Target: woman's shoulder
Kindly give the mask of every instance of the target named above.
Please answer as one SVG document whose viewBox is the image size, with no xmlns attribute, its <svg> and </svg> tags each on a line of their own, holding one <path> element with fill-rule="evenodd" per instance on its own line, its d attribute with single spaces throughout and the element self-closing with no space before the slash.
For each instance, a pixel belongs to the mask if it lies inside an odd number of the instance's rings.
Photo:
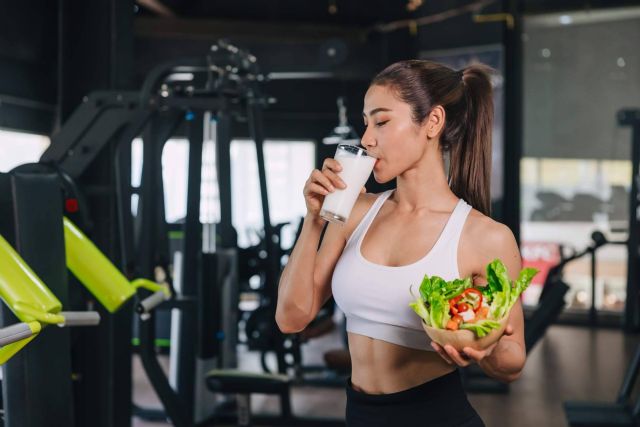
<svg viewBox="0 0 640 427">
<path fill-rule="evenodd" d="M 501 259 L 507 267 L 508 271 L 516 270 L 519 271 L 521 262 L 519 248 L 512 230 L 506 225 L 492 218 L 473 208 L 471 209 L 463 230 L 463 236 L 461 239 L 462 250 L 464 253 L 463 259 L 470 260 L 472 265 L 470 268 L 476 272 L 483 272 L 487 264 L 497 258 Z"/>
<path fill-rule="evenodd" d="M 513 238 L 513 233 L 509 227 L 472 207 L 465 225 L 466 231 L 471 237 L 477 238 L 482 237 L 478 240 L 483 240 L 488 239 L 493 244 L 502 239 L 506 239 L 511 236 Z"/>
</svg>

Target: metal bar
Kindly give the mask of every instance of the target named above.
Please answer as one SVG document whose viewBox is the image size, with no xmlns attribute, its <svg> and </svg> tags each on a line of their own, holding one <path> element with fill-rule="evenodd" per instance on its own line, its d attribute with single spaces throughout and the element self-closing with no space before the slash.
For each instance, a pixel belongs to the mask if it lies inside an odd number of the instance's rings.
<svg viewBox="0 0 640 427">
<path fill-rule="evenodd" d="M 65 318 L 65 322 L 61 324 L 58 324 L 58 326 L 63 327 L 88 326 L 97 326 L 100 322 L 100 314 L 95 311 L 88 311 L 84 312 L 59 312 Z"/>
<path fill-rule="evenodd" d="M 273 229 L 270 218 L 270 214 L 264 154 L 264 135 L 262 119 L 262 110 L 258 100 L 250 99 L 248 102 L 248 108 L 249 128 L 251 136 L 255 144 L 256 149 L 261 201 L 263 221 L 264 223 L 265 235 L 268 239 L 273 233 Z"/>
<path fill-rule="evenodd" d="M 164 194 L 164 186 L 162 172 L 162 154 L 165 143 L 173 134 L 184 118 L 180 112 L 173 112 L 167 115 L 156 114 L 151 119 L 144 135 L 143 142 L 143 165 L 138 213 L 135 218 L 134 225 L 136 260 L 136 266 L 140 269 L 139 274 L 143 277 L 154 277 L 154 270 L 158 265 L 168 272 L 169 257 L 168 240 L 168 232 L 165 217 Z"/>
<path fill-rule="evenodd" d="M 194 98 L 188 97 L 182 98 L 160 98 L 159 101 L 162 107 L 167 107 L 185 110 L 208 110 L 213 111 L 224 108 L 232 109 L 234 107 L 228 105 L 226 101 L 213 97 Z"/>
<path fill-rule="evenodd" d="M 185 297 L 196 297 L 201 266 L 202 246 L 202 227 L 200 221 L 201 182 L 202 155 L 204 131 L 203 112 L 196 112 L 188 123 L 189 147 L 189 161 L 187 183 L 187 208 L 184 226 L 183 257 L 181 288 L 181 295 Z M 192 421 L 194 404 L 195 358 L 196 344 L 192 334 L 197 328 L 197 311 L 181 311 L 180 316 L 180 328 L 179 333 L 176 388 L 177 392 L 190 409 L 189 420 Z"/>
<path fill-rule="evenodd" d="M 636 331 L 640 328 L 640 315 L 638 281 L 640 273 L 640 256 L 639 252 L 640 246 L 640 226 L 638 218 L 639 207 L 638 193 L 640 181 L 640 115 L 636 114 L 636 120 L 633 127 L 632 148 L 632 179 L 630 195 L 631 195 L 629 206 L 629 228 L 627 274 L 627 295 L 625 313 L 625 322 L 629 329 Z"/>
<path fill-rule="evenodd" d="M 138 101 L 137 92 L 110 92 L 98 91 L 90 93 L 75 110 L 66 122 L 64 127 L 56 134 L 52 138 L 51 144 L 43 154 L 40 160 L 46 162 L 55 162 L 61 165 L 63 161 L 68 155 L 69 151 L 74 151 L 77 145 L 86 135 L 87 130 L 93 127 L 98 121 L 103 120 L 102 114 L 109 109 L 116 109 L 121 108 L 126 110 L 137 104 Z M 93 141 L 93 150 L 98 151 L 110 139 L 99 137 L 98 141 Z M 114 126 L 111 133 L 115 133 L 119 126 Z"/>
<path fill-rule="evenodd" d="M 217 233 L 220 237 L 220 242 L 215 245 L 225 248 L 233 248 L 237 247 L 237 235 L 232 224 L 232 206 L 231 183 L 231 168 L 230 151 L 232 123 L 231 118 L 231 114 L 227 111 L 221 110 L 216 113 L 216 155 L 220 204 L 220 222 L 217 228 Z"/>
<path fill-rule="evenodd" d="M 122 263 L 121 269 L 132 277 L 144 275 L 133 271 L 134 267 L 135 258 L 134 254 L 135 240 L 130 237 L 134 235 L 134 226 L 131 208 L 131 202 L 133 191 L 131 184 L 131 165 L 132 159 L 131 148 L 131 144 L 134 138 L 138 136 L 146 124 L 152 116 L 153 112 L 146 110 L 139 110 L 135 112 L 130 125 L 123 131 L 116 146 L 115 171 L 115 180 L 116 198 L 119 227 L 119 240 Z"/>
<path fill-rule="evenodd" d="M 148 106 L 154 92 L 166 76 L 175 71 L 176 68 L 193 67 L 190 71 L 193 72 L 206 72 L 208 68 L 206 60 L 203 58 L 184 58 L 164 63 L 157 66 L 152 69 L 144 80 L 140 93 L 140 105 L 144 107 Z"/>
<path fill-rule="evenodd" d="M 158 361 L 155 352 L 155 318 L 153 312 L 150 312 L 148 320 L 139 322 L 139 330 L 140 340 L 139 353 L 144 368 L 150 381 L 164 408 L 168 417 L 175 427 L 191 427 L 190 416 L 186 406 L 170 385 L 163 370 Z"/>
<path fill-rule="evenodd" d="M 269 308 L 274 313 L 270 317 L 273 330 L 278 330 L 275 321 L 275 302 L 277 298 L 277 288 L 281 269 L 280 258 L 279 236 L 274 233 L 274 228 L 271 224 L 264 152 L 264 135 L 262 115 L 262 106 L 258 97 L 248 99 L 248 113 L 250 133 L 256 146 L 257 160 L 260 188 L 265 241 L 267 256 L 267 265 L 264 291 L 270 304 Z M 287 370 L 287 363 L 285 358 L 284 339 L 283 334 L 277 333 L 274 338 L 275 348 L 278 364 L 278 372 L 284 374 Z"/>
<path fill-rule="evenodd" d="M 136 312 L 140 314 L 147 314 L 161 304 L 167 299 L 167 294 L 163 291 L 157 291 L 148 297 L 139 302 L 136 308 Z"/>
<path fill-rule="evenodd" d="M 640 344 L 637 347 L 630 365 L 625 374 L 625 376 L 619 392 L 617 398 L 616 402 L 620 404 L 624 404 L 630 398 L 633 387 L 635 384 L 638 374 L 640 370 Z"/>
<path fill-rule="evenodd" d="M 503 144 L 504 157 L 503 164 L 504 173 L 502 203 L 502 220 L 512 231 L 518 243 L 520 243 L 520 179 L 520 160 L 522 156 L 522 134 L 523 115 L 522 96 L 523 92 L 522 49 L 522 19 L 520 11 L 520 2 L 516 0 L 503 0 L 503 10 L 513 16 L 513 27 L 504 24 L 503 29 L 505 60 L 504 74 L 505 80 L 504 84 L 505 96 L 504 136 L 503 141 L 509 141 Z"/>
<path fill-rule="evenodd" d="M 12 343 L 29 337 L 33 335 L 32 331 L 28 324 L 23 322 L 6 327 L 0 329 L 0 346 L 4 346 Z"/>
<path fill-rule="evenodd" d="M 589 322 L 591 326 L 595 326 L 597 323 L 597 311 L 595 306 L 596 290 L 596 257 L 597 247 L 593 247 L 595 248 L 591 251 L 591 260 L 590 264 L 591 274 L 591 303 L 589 311 Z"/>
<path fill-rule="evenodd" d="M 628 255 L 627 264 L 627 280 L 626 297 L 624 317 L 624 329 L 629 332 L 640 330 L 640 303 L 639 299 L 640 293 L 638 289 L 638 279 L 640 272 L 640 256 L 639 251 L 640 237 L 638 189 L 640 182 L 640 110 L 623 110 L 618 112 L 618 123 L 623 126 L 632 126 L 632 176 L 630 192 L 629 215 L 629 222 L 627 246 Z"/>
</svg>

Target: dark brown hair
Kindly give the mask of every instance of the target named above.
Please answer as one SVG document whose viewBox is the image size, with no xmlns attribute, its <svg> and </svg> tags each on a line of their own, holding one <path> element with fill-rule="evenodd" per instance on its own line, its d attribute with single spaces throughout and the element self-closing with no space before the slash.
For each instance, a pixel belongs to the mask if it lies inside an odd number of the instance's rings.
<svg viewBox="0 0 640 427">
<path fill-rule="evenodd" d="M 445 110 L 445 125 L 440 137 L 441 151 L 450 153 L 449 184 L 452 191 L 485 215 L 490 215 L 491 202 L 490 193 L 492 123 L 493 119 L 493 101 L 490 75 L 493 71 L 490 67 L 480 64 L 473 64 L 458 72 L 441 64 L 424 60 L 408 60 L 391 64 L 372 79 L 371 85 L 388 86 L 395 90 L 400 99 L 411 106 L 414 122 L 419 125 L 426 119 L 434 106 L 439 105 Z"/>
</svg>

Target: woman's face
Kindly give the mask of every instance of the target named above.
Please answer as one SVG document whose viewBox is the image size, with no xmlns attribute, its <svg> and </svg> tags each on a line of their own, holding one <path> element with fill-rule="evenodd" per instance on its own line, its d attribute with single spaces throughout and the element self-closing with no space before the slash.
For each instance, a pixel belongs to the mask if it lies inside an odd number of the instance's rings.
<svg viewBox="0 0 640 427">
<path fill-rule="evenodd" d="M 398 99 L 393 90 L 385 86 L 373 85 L 368 90 L 365 96 L 363 116 L 366 129 L 362 139 L 362 146 L 379 158 L 373 169 L 374 177 L 378 183 L 386 183 L 413 166 L 423 155 L 426 148 L 426 136 L 421 132 L 421 128 L 413 122 L 411 109 L 410 105 Z"/>
</svg>

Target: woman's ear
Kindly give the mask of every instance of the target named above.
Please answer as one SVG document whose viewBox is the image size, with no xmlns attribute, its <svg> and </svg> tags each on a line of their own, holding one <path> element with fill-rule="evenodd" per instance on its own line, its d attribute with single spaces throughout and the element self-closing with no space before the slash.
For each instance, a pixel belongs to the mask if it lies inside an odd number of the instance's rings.
<svg viewBox="0 0 640 427">
<path fill-rule="evenodd" d="M 442 106 L 438 105 L 433 107 L 427 118 L 425 125 L 426 125 L 427 135 L 429 139 L 437 138 L 440 134 L 444 127 L 445 119 L 445 112 Z"/>
</svg>

